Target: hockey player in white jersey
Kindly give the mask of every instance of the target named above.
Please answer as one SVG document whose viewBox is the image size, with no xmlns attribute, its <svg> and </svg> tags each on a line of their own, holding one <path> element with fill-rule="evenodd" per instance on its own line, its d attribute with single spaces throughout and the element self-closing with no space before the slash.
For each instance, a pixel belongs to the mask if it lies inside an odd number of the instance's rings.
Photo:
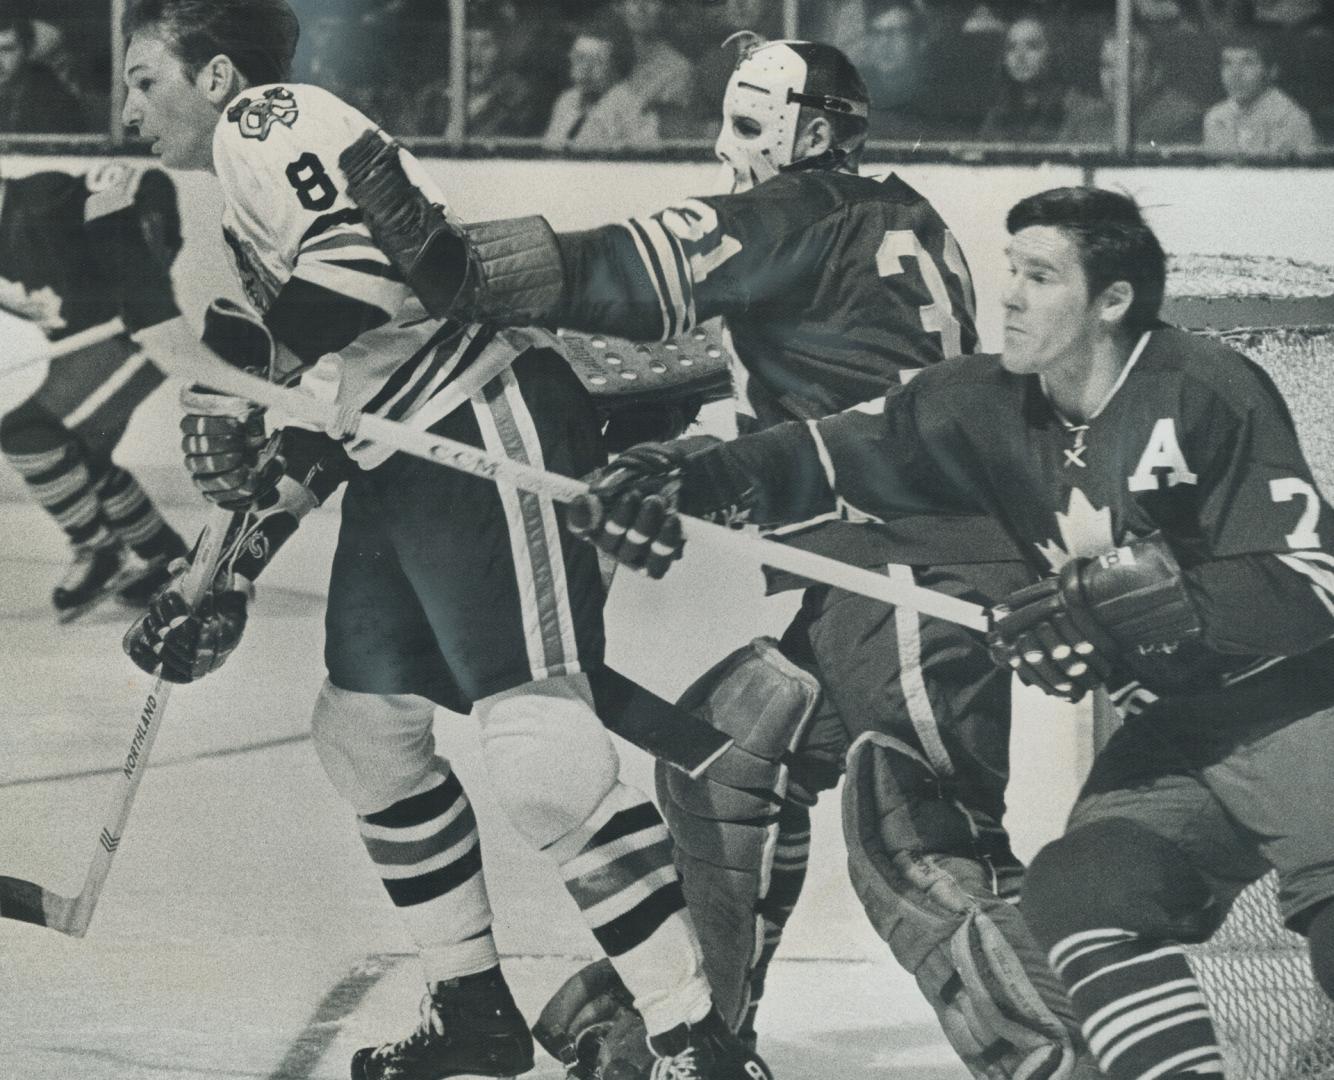
<svg viewBox="0 0 1334 1080">
<path fill-rule="evenodd" d="M 532 1039 L 500 972 L 473 813 L 457 777 L 434 750 L 433 706 L 475 712 L 496 794 L 521 835 L 548 854 L 646 1019 L 657 1076 L 763 1080 L 769 1070 L 739 1044 L 714 1009 L 661 817 L 646 796 L 619 782 L 617 754 L 594 709 L 589 676 L 603 667 L 603 591 L 593 550 L 561 535 L 563 512 L 547 500 L 509 490 L 356 440 L 342 446 L 307 432 L 265 438 L 261 410 L 231 398 L 190 389 L 184 396 L 187 466 L 201 492 L 218 504 L 288 521 L 346 475 L 340 534 L 329 587 L 325 656 L 328 675 L 312 717 L 315 746 L 333 784 L 356 811 L 362 840 L 424 959 L 428 989 L 420 1026 L 404 1039 L 355 1053 L 353 1080 L 434 1080 L 465 1075 L 510 1076 L 532 1067 Z M 364 410 L 575 476 L 605 460 L 594 406 L 546 333 L 497 329 L 430 318 L 373 242 L 343 189 L 338 154 L 369 125 L 365 117 L 322 89 L 285 83 L 299 27 L 285 0 L 138 0 L 128 10 L 125 123 L 139 130 L 167 166 L 215 171 L 222 188 L 224 236 L 263 327 L 220 307 L 211 311 L 205 338 L 229 358 Z M 127 651 L 144 668 L 186 682 L 216 668 L 235 646 L 244 625 L 249 583 L 233 576 L 192 616 L 170 586 L 126 636 Z M 491 364 L 497 373 L 455 409 L 442 390 Z"/>
</svg>

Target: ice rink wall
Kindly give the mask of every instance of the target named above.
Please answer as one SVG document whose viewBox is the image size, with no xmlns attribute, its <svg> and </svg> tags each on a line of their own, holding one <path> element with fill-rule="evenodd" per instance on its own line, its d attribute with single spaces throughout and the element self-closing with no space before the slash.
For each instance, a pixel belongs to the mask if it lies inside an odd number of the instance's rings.
<svg viewBox="0 0 1334 1080">
<path fill-rule="evenodd" d="M 1087 182 L 1126 190 L 1140 201 L 1168 251 L 1269 255 L 1327 262 L 1334 258 L 1334 168 L 1161 167 L 1094 167 L 1069 164 L 976 165 L 939 163 L 868 166 L 866 172 L 896 171 L 933 201 L 955 232 L 974 270 L 984 348 L 996 346 L 1000 322 L 999 296 L 1004 277 L 1004 213 L 1019 197 L 1054 186 Z M 721 177 L 717 166 L 679 162 L 470 159 L 435 158 L 427 162 L 463 219 L 476 220 L 541 212 L 559 229 L 588 227 L 652 211 L 684 197 L 720 191 Z M 240 296 L 220 234 L 220 197 L 215 179 L 202 173 L 175 173 L 184 222 L 185 248 L 174 270 L 181 307 L 195 321 L 215 295 Z M 142 408 L 118 455 L 168 502 L 191 496 L 177 466 L 173 387 L 170 383 Z M 47 168 L 83 172 L 105 158 L 87 157 L 8 156 L 0 159 L 0 174 L 16 176 Z M 8 470 L 0 470 L 0 499 L 18 495 L 18 484 Z M 147 166 L 147 159 L 121 159 Z"/>
</svg>

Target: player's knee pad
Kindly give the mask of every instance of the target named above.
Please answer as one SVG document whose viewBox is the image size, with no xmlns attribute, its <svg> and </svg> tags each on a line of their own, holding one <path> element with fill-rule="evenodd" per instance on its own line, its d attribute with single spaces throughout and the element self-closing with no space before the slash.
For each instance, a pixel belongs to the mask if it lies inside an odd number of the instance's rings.
<svg viewBox="0 0 1334 1080">
<path fill-rule="evenodd" d="M 658 762 L 656 773 L 659 802 L 676 845 L 676 857 L 688 906 L 701 940 L 707 972 L 719 1011 L 734 1028 L 745 1015 L 749 977 L 763 945 L 763 923 L 757 907 L 767 893 L 779 827 L 778 813 L 786 793 L 788 762 L 819 699 L 819 686 L 813 677 L 786 659 L 772 640 L 760 638 L 724 658 L 687 689 L 678 703 L 734 738 L 734 745 L 698 779 Z"/>
<path fill-rule="evenodd" d="M 1216 928 L 1224 914 L 1213 901 L 1211 888 L 1178 846 L 1138 824 L 1125 819 L 1109 818 L 1080 826 L 1044 846 L 1033 859 L 1025 877 L 1021 906 L 1025 919 L 1045 952 L 1075 933 L 1112 927 L 1133 932 L 1145 938 L 1192 942 L 1202 940 Z"/>
<path fill-rule="evenodd" d="M 478 701 L 474 708 L 479 721 L 484 758 L 499 799 L 514 826 L 535 848 L 545 848 L 582 826 L 599 807 L 619 780 L 619 760 L 614 745 L 594 710 L 586 676 L 578 674 L 529 683 Z"/>
<path fill-rule="evenodd" d="M 426 699 L 412 695 L 376 695 L 343 690 L 326 679 L 316 701 L 312 718 L 312 739 L 318 756 L 333 786 L 359 815 L 375 813 L 408 796 L 418 787 L 436 760 L 433 732 L 434 705 Z"/>
<path fill-rule="evenodd" d="M 1067 1079 L 1076 1067 L 1077 1026 L 1062 987 L 1013 905 L 995 893 L 991 869 L 972 853 L 967 834 L 968 816 L 952 801 L 930 793 L 942 791 L 931 765 L 911 747 L 879 732 L 862 735 L 849 752 L 844 790 L 844 825 L 851 879 L 867 915 L 898 961 L 911 973 L 935 1011 L 949 1041 L 974 1076 L 995 1080 L 1021 1078 Z"/>
</svg>

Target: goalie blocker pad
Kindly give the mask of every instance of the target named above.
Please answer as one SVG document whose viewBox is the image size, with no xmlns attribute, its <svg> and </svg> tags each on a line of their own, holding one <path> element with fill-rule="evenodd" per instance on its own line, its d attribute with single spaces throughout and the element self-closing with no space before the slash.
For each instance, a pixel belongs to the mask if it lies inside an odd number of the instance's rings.
<svg viewBox="0 0 1334 1080">
<path fill-rule="evenodd" d="M 800 742 L 820 697 L 817 680 L 782 655 L 773 639 L 761 638 L 725 657 L 687 689 L 677 704 L 733 738 L 735 743 L 698 780 L 659 762 L 655 770 L 658 799 L 675 844 L 675 856 L 687 905 L 701 942 L 705 968 L 719 1013 L 735 1031 L 748 1007 L 750 976 L 763 947 L 763 920 L 757 909 L 768 892 L 778 830 L 778 815 L 786 794 L 790 756 Z"/>
<path fill-rule="evenodd" d="M 1064 1080 L 1095 1075 L 1086 1053 L 1077 1053 L 1078 1028 L 1064 991 L 1014 905 L 992 891 L 989 872 L 978 858 L 957 854 L 961 809 L 939 798 L 937 776 L 928 761 L 905 743 L 877 731 L 861 735 L 849 751 L 843 798 L 844 828 L 851 880 L 868 917 L 897 960 L 910 972 L 934 1009 L 949 1043 L 979 1080 Z"/>
</svg>

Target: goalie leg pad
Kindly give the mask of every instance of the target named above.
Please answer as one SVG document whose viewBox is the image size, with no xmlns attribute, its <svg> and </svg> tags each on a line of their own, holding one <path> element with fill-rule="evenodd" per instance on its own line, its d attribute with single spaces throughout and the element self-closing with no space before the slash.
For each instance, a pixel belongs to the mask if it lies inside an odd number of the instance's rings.
<svg viewBox="0 0 1334 1080">
<path fill-rule="evenodd" d="M 871 731 L 859 737 L 849 752 L 843 809 L 851 882 L 869 918 L 898 961 L 913 975 L 938 1017 L 946 1037 L 974 1076 L 986 1080 L 1066 1080 L 1075 1075 L 1078 1029 L 1061 986 L 1015 907 L 994 893 L 990 870 L 972 853 L 965 811 L 942 797 L 932 766 L 917 751 L 890 736 Z"/>
<path fill-rule="evenodd" d="M 750 977 L 763 945 L 763 921 L 758 907 L 768 892 L 778 830 L 778 814 L 787 790 L 789 758 L 801 739 L 820 698 L 816 679 L 787 659 L 771 639 L 760 638 L 723 659 L 686 690 L 678 704 L 732 737 L 736 743 L 698 780 L 659 763 L 656 772 L 658 799 L 676 844 L 676 857 L 687 904 L 701 941 L 707 972 L 719 1012 L 734 1029 L 745 1016 Z"/>
</svg>

